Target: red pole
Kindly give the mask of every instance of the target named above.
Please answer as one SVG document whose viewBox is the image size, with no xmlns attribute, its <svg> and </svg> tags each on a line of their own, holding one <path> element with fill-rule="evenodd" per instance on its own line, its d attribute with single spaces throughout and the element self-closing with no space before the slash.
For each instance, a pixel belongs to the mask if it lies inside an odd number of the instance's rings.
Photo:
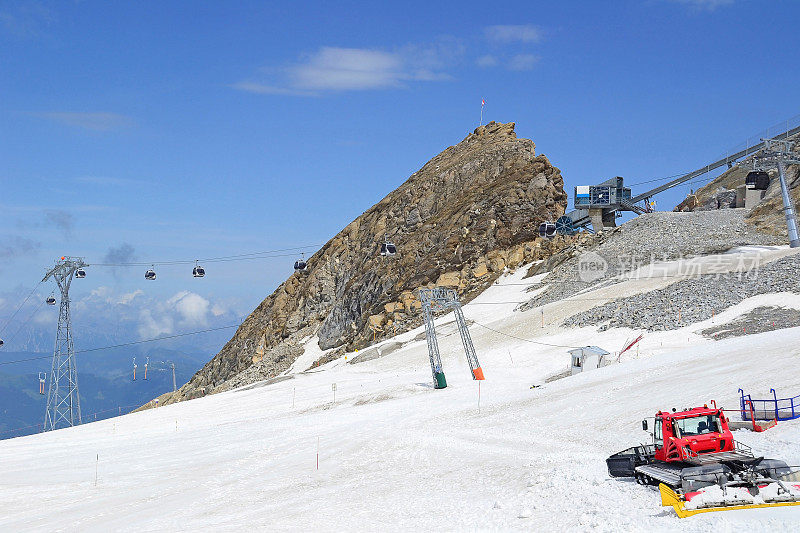
<svg viewBox="0 0 800 533">
<path fill-rule="evenodd" d="M 756 426 L 754 411 L 753 405 L 751 401 L 747 400 L 746 403 L 749 404 L 751 416 L 751 420 L 753 427 L 753 431 L 757 431 Z"/>
</svg>

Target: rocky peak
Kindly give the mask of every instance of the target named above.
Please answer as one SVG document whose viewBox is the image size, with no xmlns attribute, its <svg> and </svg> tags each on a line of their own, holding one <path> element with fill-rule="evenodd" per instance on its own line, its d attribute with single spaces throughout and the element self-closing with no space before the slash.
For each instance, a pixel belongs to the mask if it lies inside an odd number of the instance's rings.
<svg viewBox="0 0 800 533">
<path fill-rule="evenodd" d="M 377 339 L 420 324 L 417 288 L 438 285 L 455 287 L 465 299 L 484 288 L 506 268 L 547 254 L 553 243 L 538 242 L 538 224 L 562 215 L 568 202 L 560 172 L 542 155 L 536 156 L 533 141 L 517 138 L 513 123 L 491 122 L 474 130 L 464 140 L 438 154 L 397 188 L 339 232 L 308 260 L 308 273 L 294 273 L 251 313 L 225 347 L 178 392 L 165 399 L 167 403 L 196 396 L 202 388 L 206 393 L 227 389 L 234 378 L 247 369 L 254 379 L 275 376 L 288 369 L 303 351 L 301 342 L 316 335 L 321 349 L 363 347 Z M 378 249 L 385 238 L 395 243 L 399 252 L 393 257 L 381 257 Z"/>
</svg>

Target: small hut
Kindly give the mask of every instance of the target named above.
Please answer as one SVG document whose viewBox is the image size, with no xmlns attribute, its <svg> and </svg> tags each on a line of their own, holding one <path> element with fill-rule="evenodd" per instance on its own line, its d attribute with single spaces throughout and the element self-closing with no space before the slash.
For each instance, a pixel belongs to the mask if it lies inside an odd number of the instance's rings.
<svg viewBox="0 0 800 533">
<path fill-rule="evenodd" d="M 594 345 L 575 349 L 569 351 L 571 358 L 571 376 L 587 370 L 592 370 L 611 363 L 607 357 L 610 353 Z"/>
</svg>

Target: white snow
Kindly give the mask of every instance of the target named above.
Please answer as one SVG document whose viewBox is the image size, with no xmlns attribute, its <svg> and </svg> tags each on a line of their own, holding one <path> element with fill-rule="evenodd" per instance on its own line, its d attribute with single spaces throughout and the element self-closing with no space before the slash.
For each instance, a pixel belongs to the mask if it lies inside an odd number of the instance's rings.
<svg viewBox="0 0 800 533">
<path fill-rule="evenodd" d="M 568 346 L 598 345 L 613 353 L 640 332 L 629 330 L 561 329 L 562 318 L 603 301 L 576 299 L 550 304 L 542 311 L 514 312 L 517 303 L 530 297 L 523 268 L 503 278 L 464 309 L 487 381 L 473 382 L 451 316 L 440 317 L 437 324 L 448 388 L 433 390 L 425 340 L 415 340 L 422 328 L 397 336 L 403 347 L 383 357 L 354 365 L 339 359 L 310 372 L 302 372 L 324 352 L 311 348 L 289 371 L 294 378 L 266 386 L 251 387 L 50 433 L 0 442 L 0 531 L 94 531 L 389 530 L 706 531 L 719 528 L 754 531 L 796 531 L 800 522 L 800 507 L 708 513 L 680 520 L 670 508 L 661 508 L 658 490 L 609 477 L 604 460 L 611 454 L 648 439 L 639 422 L 660 409 L 701 405 L 713 399 L 722 407 L 737 409 L 739 388 L 762 398 L 773 387 L 783 396 L 800 395 L 800 327 L 714 342 L 694 333 L 700 324 L 669 332 L 646 333 L 640 347 L 623 355 L 620 363 L 548 383 L 544 378 L 568 370 Z M 737 431 L 735 437 L 758 453 L 800 466 L 800 422 L 783 422 L 764 433 Z M 720 324 L 765 301 L 800 307 L 798 295 L 757 295 L 714 319 Z M 648 280 L 631 280 L 580 296 L 587 298 L 610 298 L 647 289 Z M 775 250 L 748 249 L 747 253 L 775 254 Z"/>
</svg>

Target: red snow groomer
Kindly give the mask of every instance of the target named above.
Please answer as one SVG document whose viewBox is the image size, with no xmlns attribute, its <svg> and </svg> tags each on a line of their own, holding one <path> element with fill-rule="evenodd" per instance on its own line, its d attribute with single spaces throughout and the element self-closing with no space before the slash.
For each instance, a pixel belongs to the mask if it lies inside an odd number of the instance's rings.
<svg viewBox="0 0 800 533">
<path fill-rule="evenodd" d="M 613 477 L 634 477 L 638 483 L 646 485 L 659 485 L 663 505 L 673 507 L 680 518 L 703 512 L 759 507 L 800 505 L 800 477 L 784 461 L 754 456 L 750 448 L 734 440 L 722 408 L 704 406 L 678 411 L 656 413 L 652 433 L 653 443 L 630 448 L 610 456 L 606 461 L 609 473 Z M 642 429 L 648 431 L 648 420 L 642 420 Z"/>
</svg>

